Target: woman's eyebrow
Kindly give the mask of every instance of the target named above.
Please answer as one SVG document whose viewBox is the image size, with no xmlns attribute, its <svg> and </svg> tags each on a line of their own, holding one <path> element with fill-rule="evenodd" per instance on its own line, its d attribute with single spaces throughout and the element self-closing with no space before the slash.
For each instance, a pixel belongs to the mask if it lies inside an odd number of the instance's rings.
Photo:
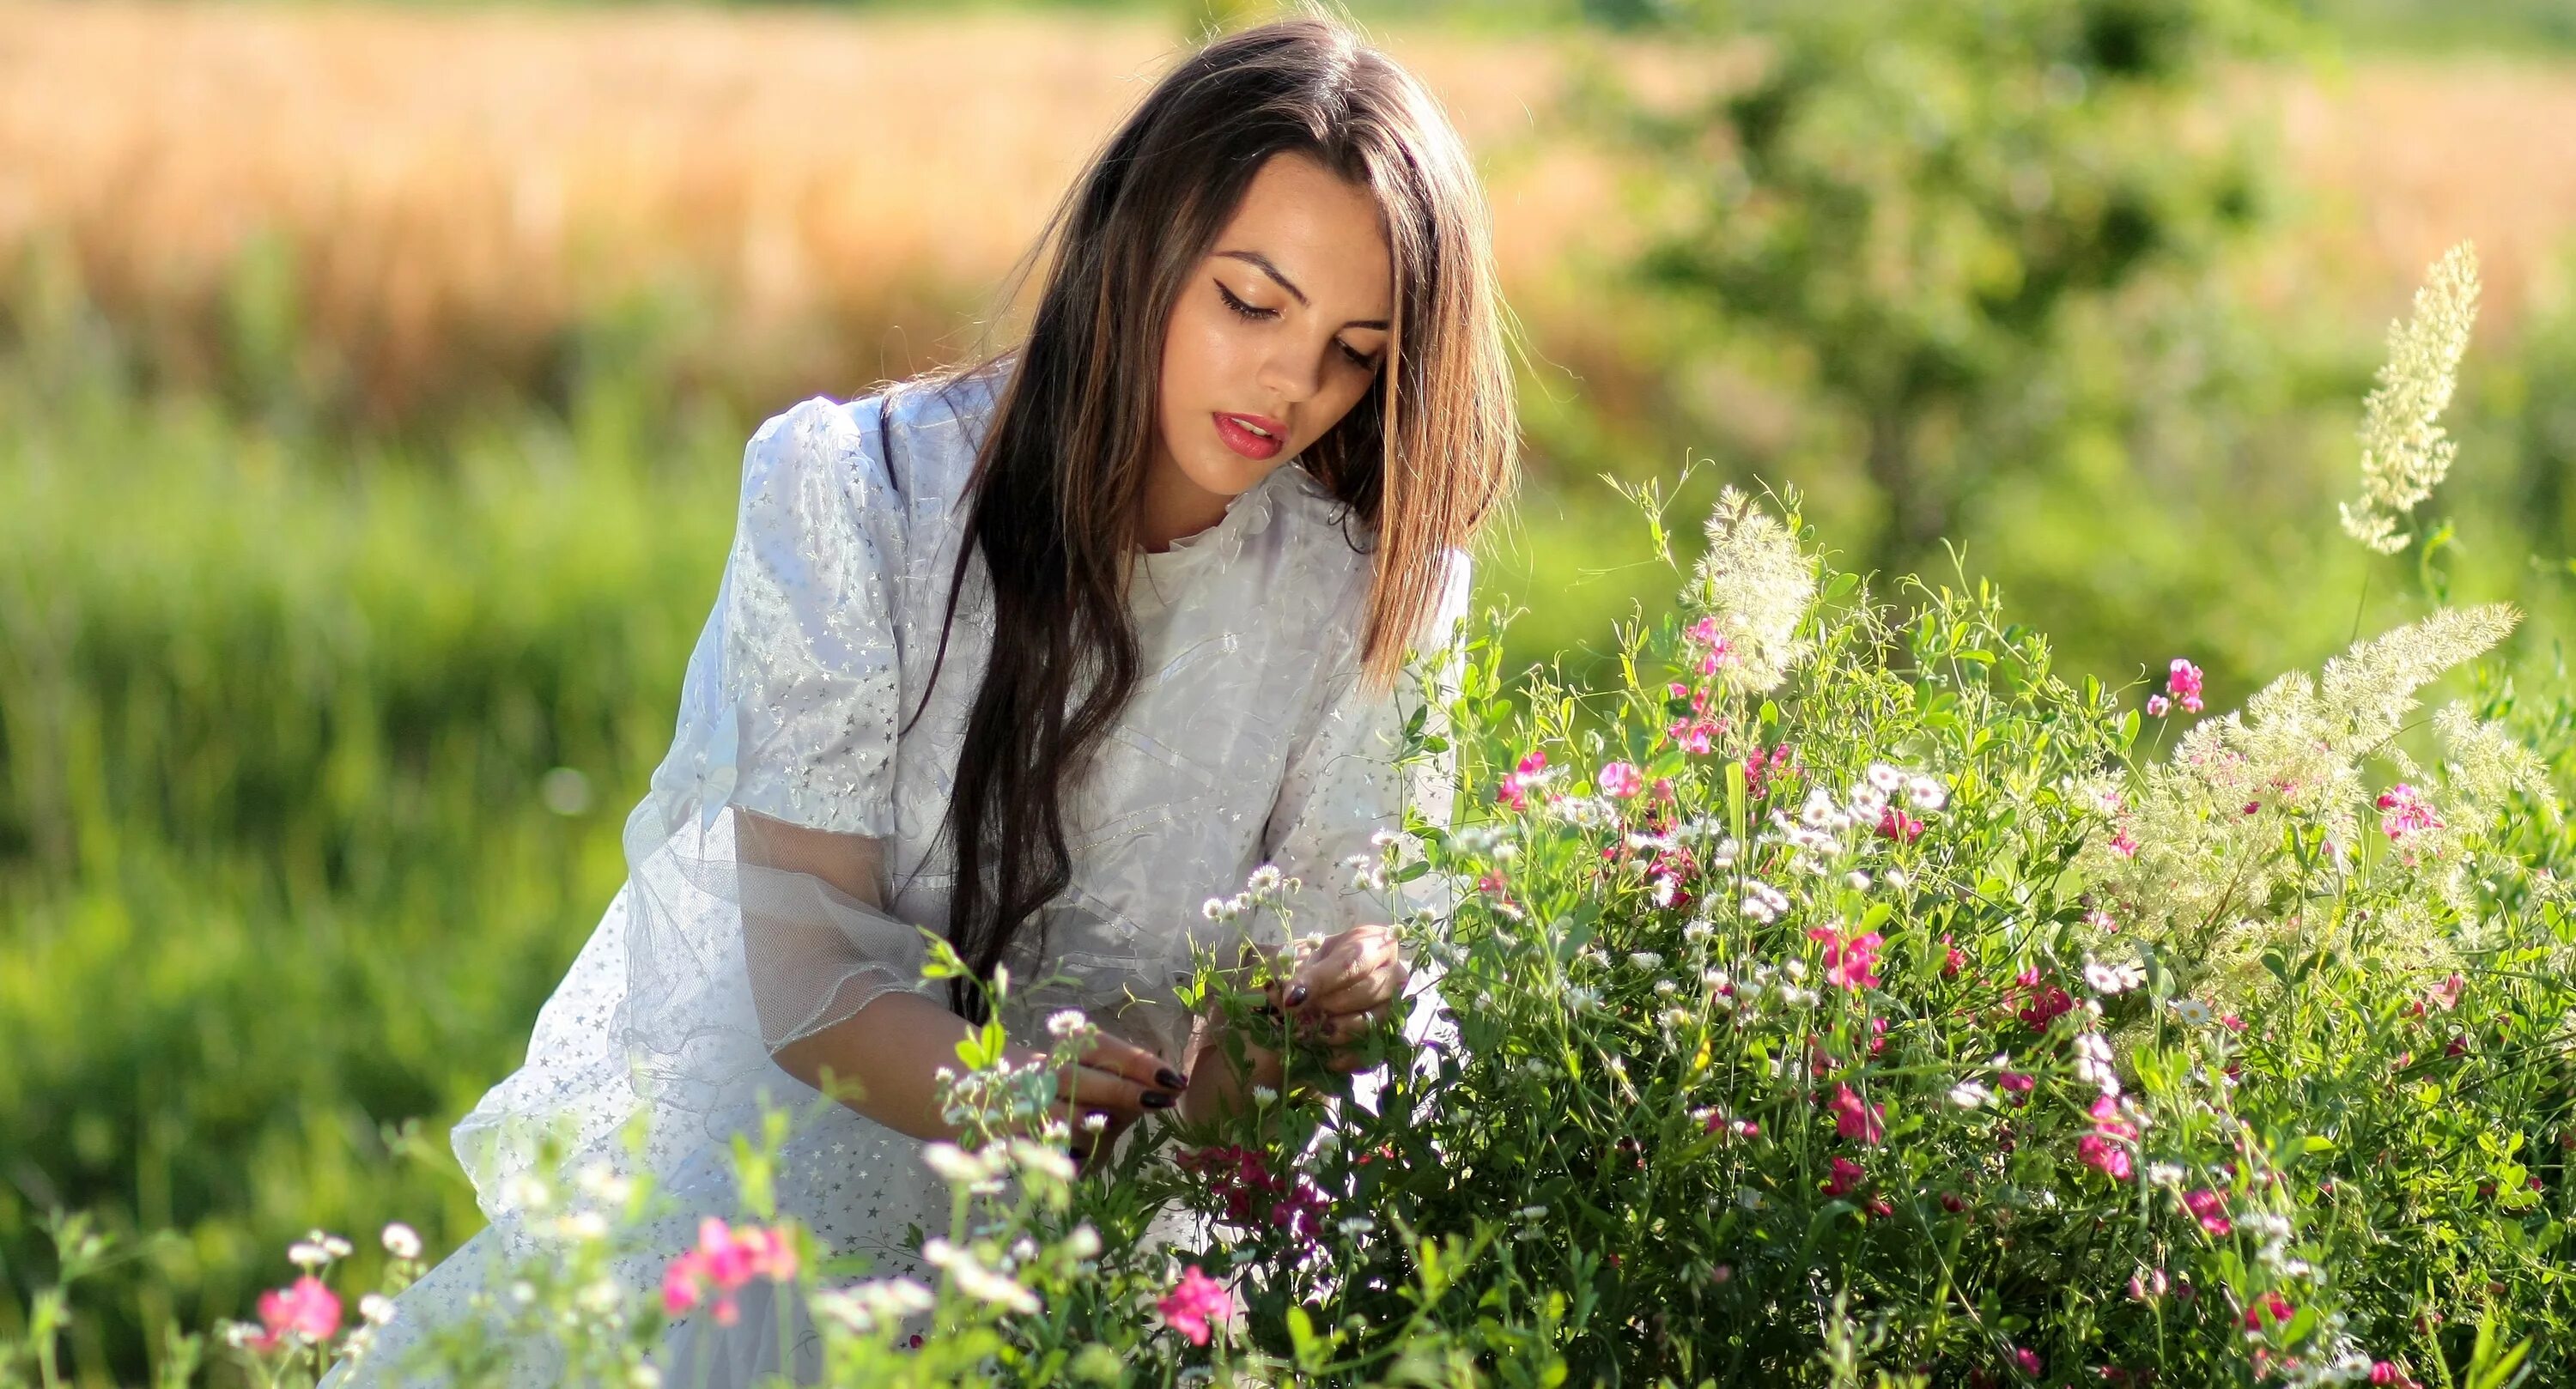
<svg viewBox="0 0 2576 1389">
<path fill-rule="evenodd" d="M 1291 281 L 1261 252 L 1254 250 L 1229 250 L 1217 252 L 1219 256 L 1241 260 L 1258 267 L 1302 306 L 1311 307 L 1311 302 L 1301 289 Z M 1390 326 L 1385 319 L 1350 320 L 1343 326 L 1366 329 L 1385 330 Z"/>
</svg>

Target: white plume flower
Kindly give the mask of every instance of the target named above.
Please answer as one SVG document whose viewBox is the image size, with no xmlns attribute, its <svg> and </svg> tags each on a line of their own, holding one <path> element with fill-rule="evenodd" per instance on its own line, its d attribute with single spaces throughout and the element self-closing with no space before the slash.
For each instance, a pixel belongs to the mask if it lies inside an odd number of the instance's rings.
<svg viewBox="0 0 2576 1389">
<path fill-rule="evenodd" d="M 1816 569 L 1813 559 L 1802 552 L 1790 530 L 1737 488 L 1724 488 L 1704 525 L 1708 548 L 1697 564 L 1685 595 L 1688 605 L 1704 613 L 1731 656 L 1716 672 L 1742 690 L 1759 693 L 1775 689 L 1809 650 L 1796 635 L 1817 595 Z"/>
<path fill-rule="evenodd" d="M 2393 554 L 2405 548 L 2408 538 L 2399 531 L 2399 519 L 2428 497 L 2449 470 L 2457 448 L 2437 421 L 2454 394 L 2457 369 L 2465 350 L 2476 311 L 2479 288 L 2475 250 L 2465 241 L 2435 263 L 2415 297 L 2411 318 L 2390 328 L 2388 359 L 2377 374 L 2378 386 L 2367 399 L 2361 434 L 2361 502 L 2340 504 L 2342 526 L 2348 534 L 2381 554 Z"/>
</svg>

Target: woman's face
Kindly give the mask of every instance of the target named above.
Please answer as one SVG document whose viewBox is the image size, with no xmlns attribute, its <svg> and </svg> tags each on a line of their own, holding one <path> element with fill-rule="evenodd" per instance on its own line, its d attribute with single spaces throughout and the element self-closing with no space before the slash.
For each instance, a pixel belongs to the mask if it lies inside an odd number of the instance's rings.
<svg viewBox="0 0 2576 1389">
<path fill-rule="evenodd" d="M 1158 447 L 1145 490 L 1144 542 L 1157 551 L 1220 520 L 1227 504 L 1329 431 L 1368 390 L 1386 356 L 1393 299 L 1392 261 L 1375 199 L 1304 154 L 1284 153 L 1270 157 L 1254 177 L 1239 207 L 1184 285 L 1168 323 L 1160 373 Z"/>
</svg>

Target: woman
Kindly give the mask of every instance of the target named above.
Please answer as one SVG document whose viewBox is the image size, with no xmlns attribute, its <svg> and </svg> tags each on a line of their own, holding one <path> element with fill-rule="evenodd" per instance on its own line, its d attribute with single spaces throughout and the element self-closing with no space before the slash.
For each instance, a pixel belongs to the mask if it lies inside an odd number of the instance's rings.
<svg viewBox="0 0 2576 1389">
<path fill-rule="evenodd" d="M 921 984 L 922 927 L 941 933 L 982 978 L 1007 965 L 1015 986 L 1002 1020 L 1027 1057 L 1048 1010 L 1081 1006 L 1106 1033 L 1060 1084 L 1064 1117 L 1104 1142 L 1154 1109 L 1210 1117 L 1277 1073 L 1277 1055 L 1253 1048 L 1254 1074 L 1235 1074 L 1210 1023 L 1174 1000 L 1197 945 L 1280 947 L 1278 922 L 1217 923 L 1200 909 L 1266 862 L 1301 880 L 1293 929 L 1321 940 L 1274 996 L 1328 1045 L 1346 1046 L 1392 1010 L 1407 982 L 1382 901 L 1351 887 L 1342 862 L 1402 818 L 1396 742 L 1420 694 L 1403 672 L 1409 650 L 1445 636 L 1467 600 L 1466 543 L 1510 485 L 1515 428 L 1483 207 L 1464 147 L 1418 82 L 1329 20 L 1298 19 L 1237 33 L 1192 54 L 1153 90 L 1078 178 L 1039 244 L 1055 252 L 1027 339 L 1010 352 L 847 403 L 813 398 L 764 423 L 747 445 L 737 536 L 713 613 L 689 664 L 675 742 L 624 832 L 631 876 L 539 1018 L 525 1065 L 486 1096 L 453 1137 L 493 1225 L 409 1290 L 358 1377 L 379 1377 L 421 1330 L 459 1316 L 502 1257 L 528 1250 L 531 1204 L 572 1171 L 649 1172 L 684 1210 L 619 1276 L 645 1289 L 705 1213 L 735 1212 L 728 1146 L 769 1101 L 805 1106 L 827 1082 L 841 1103 L 789 1139 L 776 1174 L 777 1201 L 832 1249 L 907 1271 L 906 1227 L 944 1228 L 945 1189 L 918 1159 L 923 1142 L 946 1137 L 934 1085 L 981 998 Z M 797 1308 L 783 1366 L 773 1307 L 751 1298 L 729 1329 L 693 1313 L 655 1356 L 670 1383 L 747 1384 L 766 1371 L 816 1374 L 815 1346 Z M 1445 764 L 1418 786 L 1426 814 L 1446 815 Z M 617 1130 L 640 1110 L 650 1142 L 630 1154 Z M 530 1351 L 512 1377 L 551 1377 Z M 545 1167 L 540 1135 L 572 1156 Z"/>
</svg>

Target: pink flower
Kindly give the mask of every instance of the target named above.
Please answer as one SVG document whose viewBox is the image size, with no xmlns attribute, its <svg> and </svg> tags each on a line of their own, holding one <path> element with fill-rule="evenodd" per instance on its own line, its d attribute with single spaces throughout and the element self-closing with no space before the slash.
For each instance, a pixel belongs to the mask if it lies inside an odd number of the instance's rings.
<svg viewBox="0 0 2576 1389">
<path fill-rule="evenodd" d="M 2118 830 L 2111 841 L 2112 848 L 2124 857 L 2134 858 L 2140 848 L 2139 843 L 2125 826 Z"/>
<path fill-rule="evenodd" d="M 1823 1185 L 1823 1193 L 1829 1196 L 1842 1196 L 1855 1189 L 1866 1175 L 1861 1165 L 1848 1159 L 1838 1156 L 1831 1159 L 1829 1165 L 1830 1177 Z"/>
<path fill-rule="evenodd" d="M 2088 1111 L 2098 1132 L 2114 1138 L 2135 1139 L 2138 1130 L 2122 1116 L 2117 1100 L 2107 1095 L 2097 1098 Z"/>
<path fill-rule="evenodd" d="M 2034 1031 L 2045 1031 L 2054 1019 L 2071 1010 L 2074 1002 L 2063 988 L 2051 984 L 2044 990 L 2034 990 L 2029 999 L 2017 1012 L 2017 1017 Z"/>
<path fill-rule="evenodd" d="M 2004 1090 L 2017 1096 L 2028 1096 L 2036 1087 L 2036 1078 L 2031 1074 L 2009 1071 L 2005 1071 L 1999 1078 L 1999 1083 Z"/>
<path fill-rule="evenodd" d="M 1527 810 L 1527 791 L 1542 779 L 1546 766 L 1544 751 L 1532 750 L 1520 758 L 1513 773 L 1505 776 L 1497 789 L 1497 801 L 1515 811 Z"/>
<path fill-rule="evenodd" d="M 2078 1143 L 2079 1158 L 2087 1165 L 2094 1167 L 2116 1181 L 2125 1181 L 2133 1174 L 2129 1151 L 2114 1139 L 2098 1132 L 2082 1136 Z"/>
<path fill-rule="evenodd" d="M 317 1278 L 307 1273 L 287 1288 L 264 1291 L 257 1300 L 257 1310 L 266 1331 L 251 1342 L 259 1351 L 273 1350 L 291 1336 L 313 1343 L 327 1342 L 337 1331 L 342 1313 L 341 1301 Z"/>
<path fill-rule="evenodd" d="M 2463 976 L 2453 972 L 2427 992 L 2427 1001 L 2445 1011 L 2455 1010 L 2465 992 L 2466 982 Z"/>
<path fill-rule="evenodd" d="M 2244 1326 L 2250 1330 L 2261 1330 L 2266 1318 L 2276 1327 L 2289 1321 L 2294 1313 L 2293 1307 L 2277 1292 L 2265 1292 L 2244 1314 Z"/>
<path fill-rule="evenodd" d="M 2145 704 L 2145 712 L 2152 717 L 2162 718 L 2168 715 L 2172 707 L 2170 702 L 2164 695 L 2158 694 L 2149 697 Z"/>
<path fill-rule="evenodd" d="M 1210 1338 L 1210 1321 L 1223 1321 L 1232 1312 L 1232 1295 L 1225 1286 L 1204 1275 L 1199 1265 L 1190 1265 L 1168 1295 L 1157 1301 L 1156 1306 L 1168 1325 L 1179 1331 L 1194 1345 L 1205 1345 Z"/>
<path fill-rule="evenodd" d="M 1924 825 L 1920 819 L 1908 815 L 1891 804 L 1883 810 L 1877 826 L 1878 832 L 1883 836 L 1901 843 L 1910 843 L 1919 837 L 1923 831 Z"/>
<path fill-rule="evenodd" d="M 1712 751 L 1716 726 L 1703 720 L 1676 721 L 1668 727 L 1668 734 L 1683 752 L 1696 756 L 1705 756 Z"/>
<path fill-rule="evenodd" d="M 1612 762 L 1601 767 L 1596 779 L 1598 787 L 1603 794 L 1622 799 L 1637 795 L 1644 787 L 1642 775 L 1634 765 L 1624 762 Z"/>
<path fill-rule="evenodd" d="M 2014 1365 L 2023 1374 L 2035 1379 L 2043 1375 L 2045 1367 L 2043 1360 L 2036 1351 L 2026 1347 L 2015 1347 L 2012 1352 Z"/>
<path fill-rule="evenodd" d="M 2214 1190 L 2203 1188 L 2185 1193 L 2182 1198 L 2184 1205 L 2205 1232 L 2214 1237 L 2224 1237 L 2232 1233 L 2232 1221 L 2227 1217 L 2225 1199 Z"/>
<path fill-rule="evenodd" d="M 2411 834 L 2440 829 L 2443 825 L 2419 791 L 2407 783 L 2399 782 L 2376 798 L 2376 806 L 2382 813 L 2382 828 L 2392 842 L 2401 842 Z"/>
<path fill-rule="evenodd" d="M 1855 992 L 1879 986 L 1880 980 L 1875 971 L 1878 950 L 1883 943 L 1881 934 L 1874 932 L 1844 937 L 1832 927 L 1810 928 L 1809 937 L 1824 943 L 1824 960 L 1827 981 Z"/>
<path fill-rule="evenodd" d="M 2202 711 L 2203 672 L 2186 659 L 2177 656 L 2170 665 L 2167 693 L 2177 698 L 2185 710 L 2196 714 Z"/>
<path fill-rule="evenodd" d="M 1945 951 L 1942 973 L 1945 977 L 1955 977 L 1968 961 L 1966 955 L 1953 944 L 1951 934 L 1945 932 L 1940 939 Z"/>
<path fill-rule="evenodd" d="M 1883 1105 L 1867 1105 L 1847 1083 L 1841 1084 L 1832 1102 L 1839 1137 L 1875 1145 L 1884 1138 Z"/>
<path fill-rule="evenodd" d="M 774 1282 L 791 1282 L 797 1274 L 799 1260 L 784 1230 L 756 1227 L 733 1230 L 720 1218 L 707 1216 L 700 1221 L 698 1245 L 677 1256 L 665 1269 L 661 1289 L 664 1312 L 671 1317 L 683 1316 L 714 1294 L 713 1313 L 718 1325 L 733 1326 L 739 1315 L 734 1292 L 755 1277 L 767 1276 Z"/>
</svg>

